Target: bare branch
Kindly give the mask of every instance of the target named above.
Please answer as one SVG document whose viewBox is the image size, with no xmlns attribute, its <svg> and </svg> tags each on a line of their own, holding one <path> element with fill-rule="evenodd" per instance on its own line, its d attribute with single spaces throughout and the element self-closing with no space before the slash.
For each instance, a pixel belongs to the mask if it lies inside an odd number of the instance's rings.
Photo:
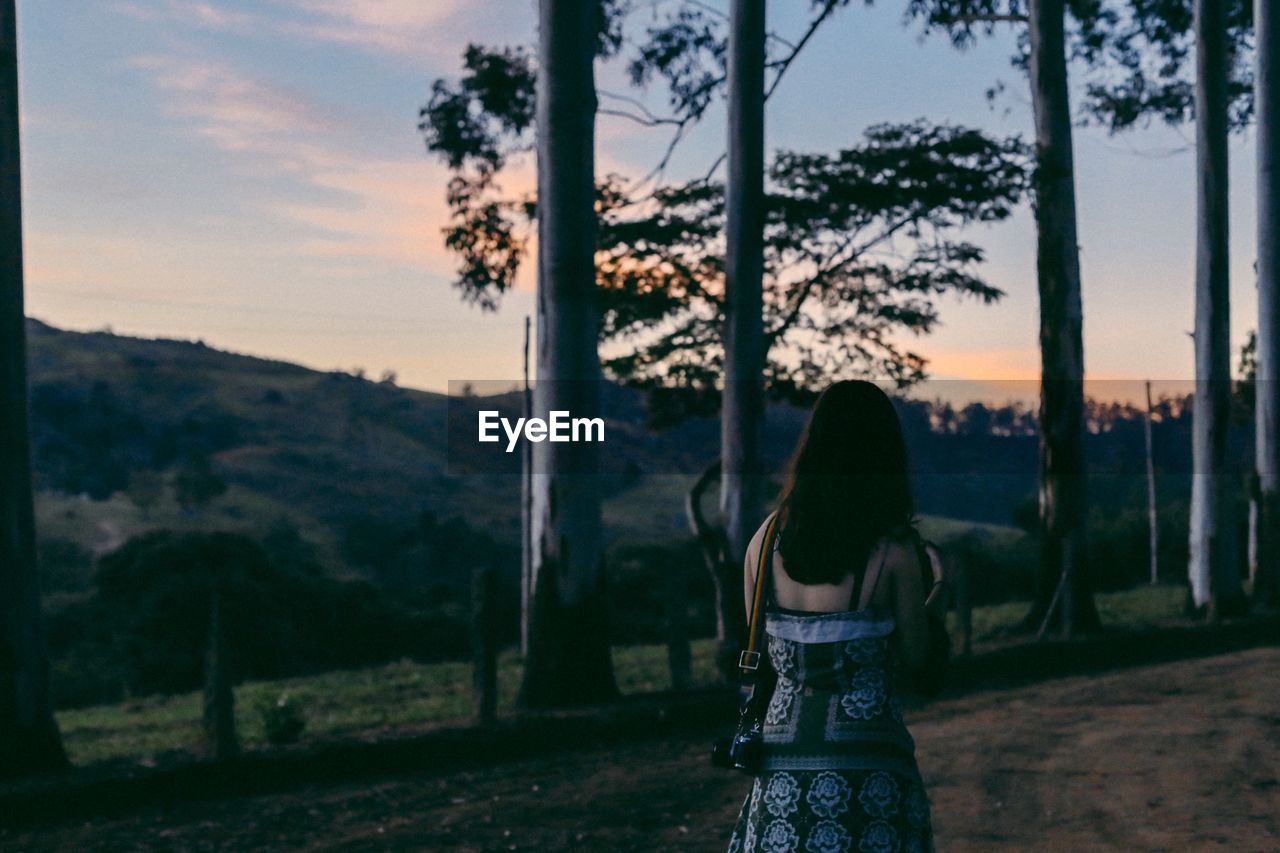
<svg viewBox="0 0 1280 853">
<path fill-rule="evenodd" d="M 819 27 L 835 10 L 838 0 L 826 0 L 822 11 L 814 17 L 806 31 L 788 55 L 777 63 L 777 74 L 765 94 L 766 101 L 777 87 L 786 71 Z"/>
<path fill-rule="evenodd" d="M 1008 14 L 994 14 L 992 15 L 970 15 L 960 16 L 955 19 L 956 23 L 968 24 L 977 23 L 1028 23 L 1029 19 L 1026 15 Z"/>
<path fill-rule="evenodd" d="M 645 126 L 651 126 L 670 125 L 679 126 L 683 120 L 670 116 L 659 116 L 652 112 L 642 101 L 637 98 L 608 91 L 598 88 L 598 94 L 604 97 L 634 106 L 640 112 L 636 113 L 629 113 L 625 111 L 602 108 L 597 111 L 601 114 L 619 116 L 631 119 Z"/>
</svg>

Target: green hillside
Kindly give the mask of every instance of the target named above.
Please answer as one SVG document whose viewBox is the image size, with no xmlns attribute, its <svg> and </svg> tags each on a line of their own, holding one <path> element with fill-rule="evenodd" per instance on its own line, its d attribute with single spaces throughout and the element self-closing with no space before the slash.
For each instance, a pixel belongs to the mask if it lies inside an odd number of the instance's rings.
<svg viewBox="0 0 1280 853">
<path fill-rule="evenodd" d="M 28 325 L 35 468 L 42 531 L 97 553 L 143 530 L 154 528 L 242 530 L 262 534 L 283 526 L 296 528 L 327 562 L 340 567 L 337 543 L 353 520 L 373 517 L 388 525 L 410 525 L 425 510 L 444 518 L 458 517 L 501 542 L 515 544 L 519 535 L 519 481 L 509 474 L 467 473 L 449 469 L 447 423 L 451 410 L 447 397 L 341 372 L 319 372 L 293 364 L 224 352 L 200 343 L 62 331 L 33 320 Z M 637 394 L 614 388 L 608 431 L 611 457 L 626 456 L 629 473 L 618 468 L 605 487 L 613 503 L 639 480 L 636 469 L 665 472 L 655 484 L 640 487 L 636 513 L 620 505 L 609 508 L 611 534 L 632 541 L 669 542 L 674 530 L 684 530 L 680 515 L 687 476 L 668 472 L 696 472 L 715 452 L 716 425 L 705 418 L 659 434 L 645 430 L 642 400 Z M 191 456 L 207 456 L 213 472 L 230 486 L 226 493 L 194 513 L 182 511 L 169 493 L 145 514 L 125 496 L 138 471 L 155 471 L 169 478 Z M 464 417 L 476 404 L 456 403 L 453 418 Z M 647 499 L 651 493 L 671 502 L 658 508 Z M 511 397 L 497 399 L 496 406 L 515 405 Z"/>
<path fill-rule="evenodd" d="M 451 398 L 352 375 L 219 351 L 200 343 L 62 331 L 29 321 L 31 412 L 40 562 L 56 694 L 62 704 L 81 704 L 193 686 L 200 640 L 173 610 L 199 601 L 201 579 L 232 564 L 186 565 L 213 546 L 198 537 L 217 532 L 243 536 L 215 546 L 263 568 L 249 583 L 243 618 L 282 620 L 294 659 L 264 657 L 248 675 L 261 678 L 289 677 L 336 665 L 373 664 L 407 655 L 432 660 L 465 655 L 471 572 L 488 565 L 502 577 L 499 605 L 505 640 L 513 639 L 518 621 L 519 501 L 518 454 L 495 456 L 501 470 L 448 454 L 450 433 L 472 442 L 477 407 L 517 410 L 516 396 Z M 687 575 L 691 631 L 706 633 L 712 624 L 710 580 L 691 541 L 683 509 L 692 478 L 716 453 L 719 425 L 711 418 L 690 418 L 659 432 L 649 427 L 640 393 L 606 385 L 604 405 L 608 446 L 602 478 L 614 640 L 623 643 L 661 641 L 667 605 L 664 573 L 676 568 Z M 942 541 L 976 530 L 991 556 L 983 573 L 1003 587 L 1030 562 L 1024 535 L 1017 529 L 924 516 L 925 534 Z M 770 465 L 777 469 L 793 443 L 804 413 L 789 406 L 773 406 L 765 428 Z M 113 593 L 98 584 L 100 559 L 129 542 L 143 542 L 116 572 L 134 586 Z M 357 617 L 370 626 L 368 647 L 353 651 L 343 640 Z M 183 572 L 164 570 L 177 559 Z"/>
<path fill-rule="evenodd" d="M 43 494 L 87 495 L 107 505 L 82 510 L 89 525 L 76 526 L 95 546 L 150 525 L 267 527 L 280 518 L 296 524 L 318 545 L 331 545 L 333 526 L 364 513 L 405 521 L 423 508 L 449 505 L 477 522 L 510 536 L 515 505 L 508 511 L 488 495 L 476 495 L 445 474 L 445 396 L 368 381 L 345 373 L 313 371 L 291 364 L 218 351 L 199 343 L 131 338 L 104 333 L 73 334 L 33 322 L 29 326 L 30 375 L 37 486 Z M 147 521 L 128 511 L 118 496 L 136 470 L 170 471 L 190 454 L 207 454 L 231 491 L 195 518 L 179 518 L 176 507 L 162 503 Z M 64 510 L 64 500 L 50 498 L 46 520 Z"/>
</svg>

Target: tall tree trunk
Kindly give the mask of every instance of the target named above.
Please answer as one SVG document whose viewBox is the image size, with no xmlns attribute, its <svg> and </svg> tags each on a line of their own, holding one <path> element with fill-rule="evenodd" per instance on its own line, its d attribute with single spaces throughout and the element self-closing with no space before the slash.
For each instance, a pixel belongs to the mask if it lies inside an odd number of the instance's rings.
<svg viewBox="0 0 1280 853">
<path fill-rule="evenodd" d="M 51 707 L 48 686 L 48 666 L 42 639 L 39 586 L 36 563 L 26 379 L 16 22 L 14 0 L 0 0 L 0 176 L 5 194 L 0 199 L 0 775 L 9 776 L 65 767 L 66 761 Z"/>
<path fill-rule="evenodd" d="M 1195 607 L 1209 606 L 1211 617 L 1221 616 L 1239 606 L 1241 593 L 1236 557 L 1233 479 L 1229 468 L 1228 447 L 1231 396 L 1229 322 L 1228 165 L 1228 83 L 1229 55 L 1224 4 L 1217 0 L 1195 0 L 1195 28 L 1197 44 L 1196 123 L 1197 195 L 1195 331 L 1194 335 L 1196 384 L 1193 407 L 1193 470 L 1189 570 L 1192 599 Z"/>
<path fill-rule="evenodd" d="M 764 120 L 765 7 L 764 0 L 733 0 L 730 7 L 730 30 L 728 46 L 728 178 L 726 190 L 726 268 L 724 389 L 721 437 L 721 509 L 732 558 L 740 568 L 748 544 L 760 521 L 761 463 L 761 436 L 763 416 L 763 372 L 765 353 L 762 322 Z"/>
<path fill-rule="evenodd" d="M 1042 360 L 1039 477 L 1041 552 L 1037 596 L 1024 624 L 1035 628 L 1049 615 L 1066 633 L 1097 628 L 1098 618 L 1084 572 L 1080 570 L 1085 561 L 1086 475 L 1084 451 L 1084 419 L 1082 314 L 1073 159 L 1073 144 L 1065 50 L 1064 0 L 1031 0 L 1029 5 L 1030 79 L 1036 136 L 1035 216 L 1037 229 L 1037 272 L 1040 302 L 1040 341 Z M 1060 585 L 1062 590 L 1052 614 L 1048 612 Z"/>
<path fill-rule="evenodd" d="M 599 413 L 601 380 L 597 342 L 599 320 L 595 300 L 594 126 L 596 106 L 593 66 L 597 19 L 574 0 L 539 0 L 537 107 L 538 209 L 537 363 L 533 405 L 539 418 L 555 410 L 594 418 Z M 528 652 L 519 702 L 528 708 L 609 700 L 617 696 L 609 647 L 596 443 L 544 441 L 534 444 L 531 513 L 533 597 Z"/>
<path fill-rule="evenodd" d="M 1280 45 L 1280 13 L 1269 0 L 1255 0 L 1255 37 L 1256 49 L 1255 106 L 1257 126 L 1257 253 L 1258 309 L 1256 401 L 1256 463 L 1258 488 L 1257 517 L 1257 547 L 1258 567 L 1254 590 L 1255 600 L 1270 606 L 1280 606 L 1280 128 L 1275 124 L 1280 115 L 1280 59 L 1276 52 Z"/>
</svg>

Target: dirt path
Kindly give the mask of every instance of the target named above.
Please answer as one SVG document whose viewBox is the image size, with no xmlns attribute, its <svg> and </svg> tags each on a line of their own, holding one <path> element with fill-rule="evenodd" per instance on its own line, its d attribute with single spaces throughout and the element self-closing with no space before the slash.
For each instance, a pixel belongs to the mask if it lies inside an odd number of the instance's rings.
<svg viewBox="0 0 1280 853">
<path fill-rule="evenodd" d="M 1280 649 L 1259 650 L 1001 691 L 939 703 L 909 717 L 932 798 L 940 850 L 1202 850 L 1264 851 L 1280 849 Z M 243 849 L 273 847 L 345 850 L 404 849 L 445 850 L 721 850 L 747 785 L 745 778 L 708 767 L 705 738 L 635 743 L 448 776 L 405 776 L 374 783 L 304 787 L 287 794 L 214 802 L 181 802 L 119 817 L 0 835 L 0 848 L 17 850 Z"/>
</svg>

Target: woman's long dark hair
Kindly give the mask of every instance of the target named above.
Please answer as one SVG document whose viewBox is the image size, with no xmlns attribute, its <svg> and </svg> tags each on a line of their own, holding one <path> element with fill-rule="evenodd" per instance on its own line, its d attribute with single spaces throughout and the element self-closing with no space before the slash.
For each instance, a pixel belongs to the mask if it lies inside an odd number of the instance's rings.
<svg viewBox="0 0 1280 853">
<path fill-rule="evenodd" d="M 888 396 L 873 383 L 862 381 L 840 381 L 829 386 L 818 398 L 796 450 L 779 505 L 779 549 L 787 574 L 800 584 L 839 583 L 851 573 L 861 573 L 875 544 L 884 536 L 905 530 L 911 524 L 913 513 L 906 448 L 897 414 Z"/>
</svg>

